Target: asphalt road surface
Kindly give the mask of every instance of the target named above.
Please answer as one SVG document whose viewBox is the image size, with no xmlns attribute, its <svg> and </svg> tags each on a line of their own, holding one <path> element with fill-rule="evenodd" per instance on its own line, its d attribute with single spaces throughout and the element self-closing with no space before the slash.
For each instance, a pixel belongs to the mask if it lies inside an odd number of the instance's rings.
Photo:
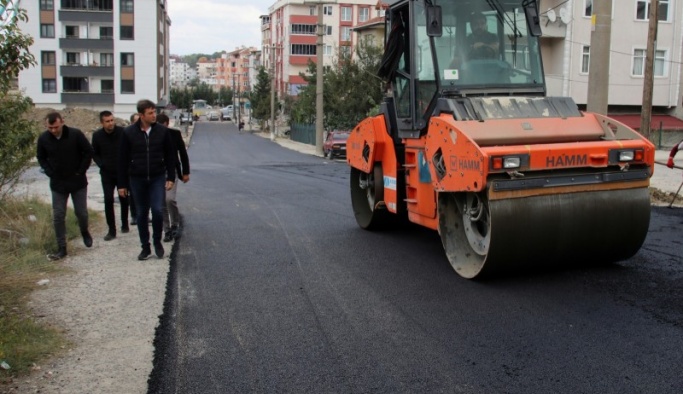
<svg viewBox="0 0 683 394">
<path fill-rule="evenodd" d="M 355 222 L 350 203 L 347 164 L 296 153 L 248 132 L 239 133 L 232 123 L 198 122 L 189 151 L 192 169 L 191 182 L 179 187 L 178 195 L 185 231 L 173 250 L 167 300 L 157 338 L 155 365 L 150 381 L 150 393 L 679 393 L 683 392 L 683 209 L 654 208 L 649 236 L 640 252 L 630 260 L 605 267 L 534 273 L 485 281 L 462 280 L 449 265 L 436 232 L 414 227 L 375 233 L 360 229 Z"/>
</svg>

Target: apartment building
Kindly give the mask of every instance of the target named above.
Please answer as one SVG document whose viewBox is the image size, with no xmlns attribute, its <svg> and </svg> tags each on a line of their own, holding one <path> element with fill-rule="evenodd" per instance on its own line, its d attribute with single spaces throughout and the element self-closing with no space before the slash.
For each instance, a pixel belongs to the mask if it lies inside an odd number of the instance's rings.
<svg viewBox="0 0 683 394">
<path fill-rule="evenodd" d="M 251 47 L 242 47 L 230 52 L 222 54 L 221 59 L 216 59 L 217 65 L 217 80 L 220 87 L 225 87 L 237 91 L 243 92 L 251 90 L 255 82 L 255 76 L 261 64 L 261 52 L 255 48 Z"/>
<path fill-rule="evenodd" d="M 261 17 L 261 24 L 264 64 L 268 70 L 272 70 L 275 78 L 275 84 L 278 97 L 285 95 L 296 96 L 306 81 L 298 74 L 307 72 L 308 61 L 317 62 L 317 41 L 318 7 L 317 2 L 304 0 L 279 0 L 269 8 L 269 14 Z M 356 37 L 352 32 L 353 28 L 383 14 L 383 10 L 376 7 L 378 0 L 351 0 L 343 2 L 322 2 L 323 24 L 323 66 L 329 66 L 338 58 L 340 53 L 350 54 L 357 41 Z"/>
<path fill-rule="evenodd" d="M 582 106 L 586 104 L 589 90 L 590 45 L 592 26 L 593 0 L 541 0 L 540 6 L 543 35 L 541 42 L 548 94 L 572 97 L 576 103 Z M 634 128 L 640 128 L 640 112 L 645 81 L 644 74 L 648 32 L 650 0 L 619 0 L 612 3 L 608 104 L 610 115 Z M 682 116 L 681 105 L 683 38 L 683 2 L 670 0 L 659 0 L 658 31 L 654 65 L 653 102 L 653 129 L 663 121 L 665 128 L 683 128 L 683 122 L 669 115 Z"/>
<path fill-rule="evenodd" d="M 170 79 L 170 83 L 172 87 L 184 88 L 191 81 L 197 77 L 197 71 L 193 68 L 187 63 L 181 61 L 181 59 L 177 57 L 171 56 L 169 60 Z"/>
<path fill-rule="evenodd" d="M 118 116 L 126 118 L 134 111 L 137 100 L 145 98 L 152 100 L 163 106 L 169 101 L 169 31 L 171 23 L 167 13 L 166 0 L 39 0 L 30 2 L 22 2 L 22 7 L 27 11 L 28 21 L 21 26 L 24 32 L 31 35 L 35 40 L 30 52 L 36 56 L 37 66 L 21 72 L 19 76 L 19 85 L 37 106 L 59 109 L 66 107 L 81 107 L 96 110 L 111 110 Z"/>
</svg>

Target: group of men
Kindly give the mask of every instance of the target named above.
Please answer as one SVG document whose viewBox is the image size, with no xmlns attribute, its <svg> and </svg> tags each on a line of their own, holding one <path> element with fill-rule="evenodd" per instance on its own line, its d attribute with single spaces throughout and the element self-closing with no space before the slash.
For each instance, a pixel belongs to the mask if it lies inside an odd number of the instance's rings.
<svg viewBox="0 0 683 394">
<path fill-rule="evenodd" d="M 108 227 L 104 240 L 109 241 L 116 238 L 117 232 L 114 204 L 114 192 L 117 188 L 121 209 L 120 216 L 122 233 L 129 233 L 128 216 L 129 207 L 131 214 L 131 225 L 137 225 L 141 247 L 138 260 L 146 260 L 152 255 L 151 246 L 159 259 L 165 254 L 161 233 L 165 231 L 164 243 L 179 237 L 179 212 L 176 199 L 177 180 L 188 183 L 190 176 L 189 159 L 180 130 L 168 128 L 170 119 L 164 114 L 157 115 L 155 103 L 149 100 L 140 100 L 137 104 L 137 113 L 131 116 L 131 124 L 126 128 L 116 125 L 113 113 L 105 110 L 100 113 L 101 128 L 94 132 L 91 143 L 80 130 L 66 125 L 58 112 L 49 113 L 45 119 L 47 130 L 40 135 L 37 144 L 37 158 L 42 169 L 49 178 L 52 197 L 53 221 L 57 244 L 57 251 L 48 255 L 49 260 L 58 260 L 67 256 L 66 219 L 67 200 L 71 197 L 85 247 L 92 247 L 93 241 L 88 228 L 87 189 L 88 183 L 86 173 L 93 159 L 100 169 L 100 173 L 105 205 L 105 216 Z M 150 244 L 149 217 L 150 209 L 152 213 L 152 231 Z"/>
</svg>

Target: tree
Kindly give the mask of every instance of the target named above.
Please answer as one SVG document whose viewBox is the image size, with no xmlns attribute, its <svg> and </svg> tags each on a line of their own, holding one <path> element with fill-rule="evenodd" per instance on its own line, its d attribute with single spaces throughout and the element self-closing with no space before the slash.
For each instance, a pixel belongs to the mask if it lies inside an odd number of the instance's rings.
<svg viewBox="0 0 683 394">
<path fill-rule="evenodd" d="M 25 114 L 29 111 L 33 104 L 30 98 L 24 96 L 19 93 L 11 92 L 12 81 L 17 78 L 20 71 L 36 64 L 35 57 L 28 51 L 33 42 L 31 37 L 22 33 L 18 26 L 18 22 L 26 22 L 28 19 L 24 10 L 17 7 L 12 0 L 0 0 L 0 9 L 4 9 L 5 13 L 0 20 L 0 67 L 3 71 L 0 75 L 0 124 L 2 128 L 0 135 L 0 200 L 4 199 L 14 188 L 21 175 L 30 165 L 30 161 L 34 154 L 34 145 L 37 134 L 37 125 L 25 118 Z"/>
<path fill-rule="evenodd" d="M 250 95 L 251 108 L 252 112 L 251 113 L 252 117 L 263 121 L 270 118 L 270 108 L 271 84 L 270 77 L 262 65 L 258 70 L 256 82 Z"/>
<path fill-rule="evenodd" d="M 324 129 L 351 129 L 364 118 L 377 112 L 378 108 L 383 96 L 382 81 L 376 75 L 381 59 L 382 49 L 362 41 L 356 48 L 356 55 L 352 58 L 343 51 L 339 51 L 339 57 L 334 63 L 334 67 L 325 67 L 323 74 Z M 316 63 L 309 62 L 307 73 L 300 74 L 308 84 L 300 90 L 290 114 L 290 121 L 300 123 L 311 123 L 315 122 L 316 76 Z"/>
</svg>

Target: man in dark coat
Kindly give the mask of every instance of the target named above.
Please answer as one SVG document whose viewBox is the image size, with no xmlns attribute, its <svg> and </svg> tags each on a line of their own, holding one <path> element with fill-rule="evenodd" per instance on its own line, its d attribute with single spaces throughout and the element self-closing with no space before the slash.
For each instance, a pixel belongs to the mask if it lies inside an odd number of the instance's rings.
<svg viewBox="0 0 683 394">
<path fill-rule="evenodd" d="M 95 132 L 92 137 L 92 145 L 94 153 L 93 159 L 100 169 L 100 174 L 104 198 L 104 206 L 105 216 L 108 227 L 108 232 L 103 239 L 107 241 L 114 239 L 117 235 L 114 205 L 114 192 L 116 187 L 120 184 L 118 181 L 118 163 L 120 142 L 124 129 L 123 127 L 116 125 L 114 115 L 109 111 L 102 111 L 99 116 L 102 127 Z M 129 232 L 128 218 L 129 204 L 129 198 L 125 196 L 119 196 L 120 207 L 121 231 L 125 233 Z"/>
<path fill-rule="evenodd" d="M 171 189 L 175 181 L 175 161 L 176 154 L 173 143 L 167 128 L 156 122 L 156 106 L 151 100 L 141 100 L 137 102 L 138 121 L 125 128 L 121 141 L 119 153 L 119 168 L 118 175 L 120 196 L 126 196 L 129 186 L 132 190 L 137 208 L 137 224 L 142 250 L 138 256 L 138 260 L 146 260 L 151 255 L 150 236 L 148 225 L 148 215 L 151 207 L 152 215 L 152 239 L 157 257 L 163 259 L 164 249 L 162 244 L 163 216 L 163 205 L 165 197 L 165 191 Z"/>
<path fill-rule="evenodd" d="M 179 182 L 175 182 L 172 188 L 166 192 L 163 221 L 165 234 L 163 241 L 169 242 L 180 237 L 180 226 L 179 228 L 180 216 L 176 198 L 177 186 Z M 178 179 L 184 183 L 188 182 L 190 178 L 190 170 L 189 159 L 184 141 L 180 130 L 169 128 L 170 133 L 177 153 L 176 162 L 176 172 Z M 157 116 L 157 122 L 167 127 L 169 126 L 170 120 L 168 116 L 162 113 Z"/>
<path fill-rule="evenodd" d="M 43 171 L 50 179 L 50 186 L 52 197 L 53 221 L 58 248 L 57 252 L 48 255 L 49 260 L 58 260 L 64 258 L 67 254 L 66 227 L 65 220 L 69 195 L 71 197 L 83 241 L 86 247 L 91 247 L 93 241 L 88 229 L 87 192 L 87 179 L 86 172 L 90 166 L 93 155 L 92 146 L 82 132 L 78 129 L 66 126 L 59 112 L 51 112 L 46 116 L 45 121 L 47 130 L 39 136 L 37 144 L 37 159 Z"/>
</svg>

